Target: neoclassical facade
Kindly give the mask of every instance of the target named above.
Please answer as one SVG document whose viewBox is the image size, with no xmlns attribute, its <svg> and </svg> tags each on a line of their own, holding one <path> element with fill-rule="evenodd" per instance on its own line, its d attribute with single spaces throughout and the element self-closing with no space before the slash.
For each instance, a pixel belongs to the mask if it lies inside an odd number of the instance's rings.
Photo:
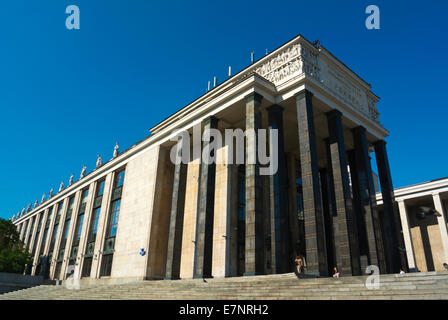
<svg viewBox="0 0 448 320">
<path fill-rule="evenodd" d="M 33 274 L 43 274 L 53 279 L 65 279 L 73 270 L 75 278 L 90 279 L 108 278 L 126 280 L 225 277 L 292 272 L 294 256 L 305 255 L 308 274 L 328 276 L 336 265 L 343 276 L 362 274 L 368 265 L 378 265 L 382 274 L 407 269 L 406 257 L 400 249 L 404 247 L 399 214 L 396 209 L 385 139 L 389 132 L 380 123 L 376 104 L 379 99 L 371 90 L 371 86 L 319 44 L 313 44 L 299 35 L 220 84 L 151 129 L 149 136 L 14 220 L 27 248 L 33 253 L 34 262 L 25 272 Z M 173 137 L 174 130 L 184 130 L 193 135 L 213 128 L 223 132 L 227 129 L 256 130 L 269 128 L 278 130 L 278 141 L 274 147 L 270 139 L 265 148 L 278 151 L 278 169 L 271 175 L 260 174 L 263 163 L 246 161 L 258 153 L 260 146 L 247 135 L 243 144 L 245 162 L 238 164 L 232 161 L 236 145 L 227 140 L 213 156 L 227 160 L 222 162 L 205 162 L 193 151 L 188 162 L 172 162 L 171 151 L 180 151 Z M 375 154 L 382 192 L 383 209 L 378 211 L 370 158 L 371 151 Z M 204 135 L 202 148 L 213 141 Z"/>
</svg>

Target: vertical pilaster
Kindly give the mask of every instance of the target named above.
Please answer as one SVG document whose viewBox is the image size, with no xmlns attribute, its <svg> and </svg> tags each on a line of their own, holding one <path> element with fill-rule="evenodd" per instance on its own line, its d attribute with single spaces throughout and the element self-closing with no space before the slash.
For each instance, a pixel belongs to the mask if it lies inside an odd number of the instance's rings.
<svg viewBox="0 0 448 320">
<path fill-rule="evenodd" d="M 356 224 L 353 209 L 349 179 L 347 167 L 347 162 L 341 115 L 338 110 L 333 110 L 326 114 L 327 118 L 329 134 L 328 144 L 329 156 L 333 183 L 336 211 L 336 215 L 333 220 L 336 260 L 339 272 L 343 275 L 361 275 L 360 264 L 360 257 L 356 229 Z"/>
<path fill-rule="evenodd" d="M 283 108 L 277 105 L 274 105 L 268 108 L 268 122 L 269 130 L 277 130 L 278 135 L 277 150 L 277 154 L 272 155 L 274 148 L 272 139 L 270 139 L 270 148 L 271 158 L 276 157 L 278 166 L 277 171 L 269 176 L 270 198 L 270 217 L 271 251 L 271 263 L 272 273 L 283 273 L 288 271 L 288 267 L 290 262 L 289 257 L 288 228 L 287 193 L 287 176 L 286 163 L 284 147 L 283 118 Z"/>
<path fill-rule="evenodd" d="M 245 270 L 244 275 L 253 275 L 262 274 L 264 270 L 265 257 L 264 252 L 264 236 L 263 207 L 262 196 L 263 192 L 262 179 L 260 175 L 257 153 L 257 142 L 256 135 L 261 126 L 261 112 L 260 108 L 263 97 L 255 92 L 246 97 L 246 152 L 245 177 L 246 181 L 245 186 L 246 205 L 245 230 Z"/>
<path fill-rule="evenodd" d="M 434 195 L 433 193 L 433 198 L 435 209 L 439 214 L 440 212 L 440 216 L 437 216 L 438 226 L 439 226 L 442 243 L 444 253 L 445 257 L 444 261 L 448 261 L 448 236 L 447 223 L 442 201 L 439 193 L 435 193 Z"/>
<path fill-rule="evenodd" d="M 189 149 L 189 144 L 185 144 L 184 137 L 180 137 L 177 146 L 176 163 L 174 173 L 171 208 L 167 254 L 166 272 L 165 279 L 180 279 L 180 268 L 182 244 L 184 214 L 187 168 L 187 164 L 182 162 L 182 154 L 183 146 L 186 145 Z"/>
<path fill-rule="evenodd" d="M 376 204 L 376 196 L 374 187 L 366 136 L 364 127 L 357 127 L 353 129 L 354 147 L 354 167 L 352 171 L 357 171 L 356 175 L 358 182 L 353 188 L 358 188 L 360 207 L 361 205 L 363 217 L 359 217 L 360 219 L 364 218 L 367 236 L 368 252 L 369 253 L 368 260 L 370 265 L 378 265 L 381 272 L 385 273 L 387 269 L 382 235 L 381 224 Z"/>
<path fill-rule="evenodd" d="M 416 271 L 416 264 L 413 245 L 412 241 L 412 237 L 410 232 L 408 216 L 407 215 L 406 205 L 404 200 L 398 200 L 399 211 L 400 215 L 401 223 L 403 230 L 403 234 L 406 252 L 409 271 L 414 272 Z"/>
<path fill-rule="evenodd" d="M 213 233 L 215 182 L 216 162 L 211 159 L 216 157 L 216 154 L 212 155 L 210 151 L 207 155 L 209 162 L 202 159 L 200 169 L 197 219 L 196 238 L 194 269 L 194 278 L 212 277 L 212 265 Z M 217 129 L 218 119 L 212 116 L 204 120 L 203 154 L 207 150 L 213 141 L 210 133 L 210 129 Z M 212 147 L 213 152 L 217 152 Z"/>
<path fill-rule="evenodd" d="M 406 258 L 404 252 L 398 249 L 400 248 L 404 248 L 404 242 L 401 233 L 401 227 L 399 214 L 395 204 L 394 193 L 391 174 L 389 164 L 386 147 L 386 143 L 384 140 L 380 140 L 374 143 L 376 159 L 381 188 L 383 203 L 385 221 L 386 237 L 385 245 L 388 264 L 390 273 L 396 273 L 400 271 L 400 269 L 406 268 Z"/>
<path fill-rule="evenodd" d="M 303 190 L 303 196 L 305 227 L 306 255 L 307 273 L 318 275 L 328 275 L 328 267 L 326 259 L 326 255 L 325 234 L 321 194 L 319 180 L 319 174 L 317 150 L 315 132 L 312 99 L 312 92 L 305 90 L 297 94 L 296 98 L 298 125 L 299 145 L 300 149 L 301 171 Z"/>
</svg>

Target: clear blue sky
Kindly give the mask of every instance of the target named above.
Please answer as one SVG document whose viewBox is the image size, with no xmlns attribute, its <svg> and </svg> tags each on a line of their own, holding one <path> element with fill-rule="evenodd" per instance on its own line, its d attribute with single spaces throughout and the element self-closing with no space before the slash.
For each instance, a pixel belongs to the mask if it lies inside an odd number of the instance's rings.
<svg viewBox="0 0 448 320">
<path fill-rule="evenodd" d="M 382 98 L 378 105 L 382 124 L 392 133 L 387 140 L 394 185 L 398 187 L 447 176 L 447 130 L 448 108 L 447 99 L 448 49 L 446 16 L 448 11 L 447 1 L 385 1 L 381 0 L 325 1 L 197 1 L 97 0 L 4 0 L 0 7 L 0 30 L 1 35 L 0 68 L 1 148 L 0 167 L 2 171 L 0 217 L 8 218 L 49 191 L 52 186 L 56 191 L 62 179 L 67 184 L 70 174 L 74 172 L 76 180 L 84 163 L 89 171 L 94 167 L 98 152 L 107 161 L 112 155 L 114 145 L 117 140 L 123 150 L 149 135 L 148 129 L 205 92 L 207 83 L 215 74 L 220 80 L 225 79 L 228 65 L 236 72 L 249 64 L 251 50 L 259 57 L 300 33 L 310 40 L 320 39 L 322 44 L 373 86 L 372 91 Z M 65 29 L 65 7 L 71 4 L 79 5 L 81 13 L 81 30 Z M 378 5 L 381 13 L 381 30 L 365 29 L 365 8 L 370 4 Z"/>
</svg>

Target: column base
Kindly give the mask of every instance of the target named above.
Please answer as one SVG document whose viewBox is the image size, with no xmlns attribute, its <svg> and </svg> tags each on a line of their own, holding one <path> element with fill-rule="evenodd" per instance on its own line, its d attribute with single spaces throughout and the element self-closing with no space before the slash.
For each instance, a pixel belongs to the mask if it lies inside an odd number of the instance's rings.
<svg viewBox="0 0 448 320">
<path fill-rule="evenodd" d="M 195 275 L 194 274 L 193 279 L 205 279 L 203 278 L 208 279 L 213 278 L 213 276 L 211 275 Z"/>
<path fill-rule="evenodd" d="M 246 273 L 247 272 L 243 273 L 243 276 L 252 276 L 265 275 L 264 273 L 258 272 L 248 272 Z"/>
</svg>

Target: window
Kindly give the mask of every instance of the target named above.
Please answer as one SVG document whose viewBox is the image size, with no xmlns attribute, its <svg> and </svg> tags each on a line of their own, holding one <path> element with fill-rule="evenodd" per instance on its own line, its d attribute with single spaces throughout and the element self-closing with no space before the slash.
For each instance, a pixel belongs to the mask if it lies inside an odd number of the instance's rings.
<svg viewBox="0 0 448 320">
<path fill-rule="evenodd" d="M 96 208 L 94 212 L 92 224 L 93 225 L 92 234 L 96 235 L 98 226 L 98 224 L 100 213 L 101 208 Z"/>
<path fill-rule="evenodd" d="M 68 235 L 70 224 L 70 220 L 69 218 L 66 222 L 65 227 L 64 235 L 64 239 L 65 241 L 68 237 Z"/>
<path fill-rule="evenodd" d="M 103 180 L 99 182 L 98 181 L 96 193 L 96 197 L 104 195 L 103 194 L 104 190 L 105 180 Z"/>
<path fill-rule="evenodd" d="M 56 241 L 58 229 L 59 225 L 56 225 L 54 228 L 54 232 L 52 242 L 53 240 L 53 245 L 55 241 Z"/>
<path fill-rule="evenodd" d="M 125 171 L 126 170 L 123 170 L 121 171 L 116 174 L 115 181 L 115 186 L 116 188 L 122 186 L 124 181 Z"/>
<path fill-rule="evenodd" d="M 113 237 L 116 236 L 117 229 L 119 216 L 121 200 L 117 200 L 112 203 L 112 212 L 111 217 L 110 228 L 109 237 Z"/>
<path fill-rule="evenodd" d="M 78 216 L 77 226 L 76 235 L 76 241 L 79 241 L 81 236 L 83 220 L 84 218 L 84 214 Z"/>
<path fill-rule="evenodd" d="M 109 276 L 111 275 L 111 271 L 113 258 L 113 254 L 108 254 L 110 255 L 105 255 L 102 257 L 102 261 L 101 276 Z"/>
<path fill-rule="evenodd" d="M 74 197 L 71 197 L 69 201 L 69 204 L 68 211 L 72 210 L 74 205 Z"/>
<path fill-rule="evenodd" d="M 88 193 L 88 189 L 85 189 L 82 194 L 82 198 L 81 203 L 84 204 L 87 202 Z"/>
</svg>

